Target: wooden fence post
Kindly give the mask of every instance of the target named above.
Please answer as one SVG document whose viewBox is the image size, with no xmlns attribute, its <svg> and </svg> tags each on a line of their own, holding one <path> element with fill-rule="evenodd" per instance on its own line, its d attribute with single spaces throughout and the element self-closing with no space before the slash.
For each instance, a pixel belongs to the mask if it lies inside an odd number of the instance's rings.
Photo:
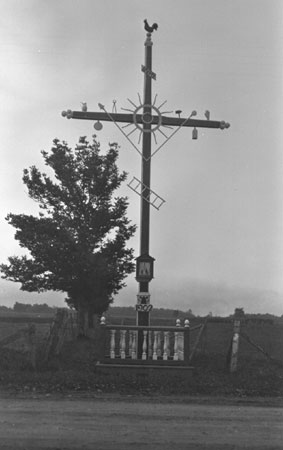
<svg viewBox="0 0 283 450">
<path fill-rule="evenodd" d="M 65 335 L 67 330 L 68 322 L 68 311 L 62 308 L 58 308 L 55 316 L 50 330 L 50 334 L 48 339 L 45 354 L 45 361 L 47 361 L 51 355 L 57 355 L 60 351 L 63 344 Z"/>
<path fill-rule="evenodd" d="M 36 369 L 36 328 L 35 324 L 31 323 L 33 324 L 29 324 L 27 334 L 28 332 L 28 343 L 29 349 L 30 361 L 31 365 L 34 370 Z"/>
<path fill-rule="evenodd" d="M 191 362 L 194 356 L 198 346 L 204 333 L 206 329 L 209 316 L 207 316 L 204 323 L 193 328 L 195 329 L 200 328 L 200 330 L 193 347 L 192 351 L 189 356 L 189 362 Z"/>
<path fill-rule="evenodd" d="M 187 365 L 189 365 L 190 361 L 190 325 L 188 320 L 185 321 L 184 341 L 184 345 L 183 349 L 184 353 L 184 363 Z"/>
<path fill-rule="evenodd" d="M 235 316 L 233 326 L 233 336 L 231 346 L 230 367 L 230 372 L 232 373 L 236 371 L 237 370 L 238 356 L 239 347 L 240 329 L 240 315 L 241 314 L 237 313 L 243 310 L 236 309 L 235 312 Z"/>
</svg>

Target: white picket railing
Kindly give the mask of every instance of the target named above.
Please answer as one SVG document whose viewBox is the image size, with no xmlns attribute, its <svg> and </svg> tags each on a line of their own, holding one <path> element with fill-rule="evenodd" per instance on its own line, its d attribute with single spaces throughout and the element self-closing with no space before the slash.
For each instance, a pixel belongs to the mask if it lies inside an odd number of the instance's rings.
<svg viewBox="0 0 283 450">
<path fill-rule="evenodd" d="M 169 360 L 176 361 L 184 361 L 185 344 L 185 334 L 189 332 L 189 320 L 185 321 L 184 327 L 182 327 L 178 319 L 175 327 L 152 327 L 113 325 L 106 325 L 103 317 L 100 324 L 109 331 L 107 335 L 110 342 L 106 343 L 106 347 L 109 348 L 109 359 L 134 360 L 138 359 L 140 352 L 140 359 L 144 361 L 151 360 L 156 362 Z"/>
</svg>

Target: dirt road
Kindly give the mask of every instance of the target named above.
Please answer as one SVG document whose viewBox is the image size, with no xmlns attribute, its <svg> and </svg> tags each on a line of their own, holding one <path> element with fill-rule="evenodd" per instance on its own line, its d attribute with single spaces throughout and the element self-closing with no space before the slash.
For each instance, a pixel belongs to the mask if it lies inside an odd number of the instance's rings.
<svg viewBox="0 0 283 450">
<path fill-rule="evenodd" d="M 209 449 L 217 450 L 244 449 L 269 450 L 282 449 L 283 437 L 283 408 L 261 406 L 196 404 L 191 401 L 187 403 L 167 402 L 156 400 L 141 401 L 137 399 L 106 399 L 102 396 L 98 398 L 85 399 L 79 398 L 26 398 L 22 399 L 0 398 L 0 450 L 39 449 L 113 450 L 146 449 L 158 450 Z"/>
</svg>

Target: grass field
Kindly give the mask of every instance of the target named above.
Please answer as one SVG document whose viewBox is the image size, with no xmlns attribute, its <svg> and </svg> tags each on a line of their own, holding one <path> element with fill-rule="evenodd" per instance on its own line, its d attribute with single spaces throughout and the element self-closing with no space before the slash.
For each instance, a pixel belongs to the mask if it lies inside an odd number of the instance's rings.
<svg viewBox="0 0 283 450">
<path fill-rule="evenodd" d="M 283 362 L 283 324 L 276 323 L 262 322 L 257 323 L 250 321 L 242 320 L 241 325 L 241 331 L 247 335 L 250 339 L 264 350 L 271 358 Z M 48 336 L 54 315 L 48 314 L 1 312 L 0 317 L 0 346 L 2 339 L 14 334 L 21 330 L 27 329 L 28 325 L 32 323 L 36 324 L 36 336 L 39 342 Z M 209 355 L 210 354 L 227 355 L 233 333 L 233 319 L 224 319 L 219 321 L 213 320 L 208 321 L 198 348 L 198 353 Z M 248 342 L 241 338 L 240 341 L 240 355 L 245 359 L 265 359 L 264 354 L 258 351 Z M 114 317 L 108 319 L 109 323 L 116 324 L 135 325 L 135 317 Z M 161 318 L 155 318 L 151 321 L 152 325 L 171 326 L 175 326 L 175 319 L 159 317 Z M 204 320 L 201 318 L 195 318 L 189 321 L 192 329 Z M 193 347 L 199 331 L 200 330 L 191 331 L 191 347 Z"/>
<path fill-rule="evenodd" d="M 268 357 L 242 338 L 240 340 L 238 367 L 236 374 L 230 374 L 227 368 L 227 356 L 233 332 L 233 320 L 214 321 L 208 322 L 192 362 L 195 369 L 193 379 L 187 382 L 178 383 L 164 376 L 149 380 L 138 380 L 127 377 L 123 380 L 114 378 L 106 379 L 96 374 L 95 367 L 97 348 L 97 342 L 81 339 L 65 343 L 60 355 L 49 362 L 48 366 L 42 365 L 40 361 L 49 332 L 52 319 L 52 315 L 36 314 L 17 314 L 11 313 L 0 315 L 0 388 L 18 391 L 64 392 L 69 390 L 132 393 L 140 392 L 141 394 L 156 393 L 176 394 L 187 393 L 194 395 L 274 396 L 283 398 L 283 326 L 279 324 L 242 322 L 242 330 L 255 343 L 267 353 Z M 37 370 L 32 370 L 28 362 L 29 347 L 27 342 L 26 333 L 31 323 L 36 325 L 37 365 Z M 191 348 L 194 346 L 199 330 L 191 331 Z M 193 329 L 198 322 L 198 318 L 190 322 Z M 159 324 L 164 325 L 169 320 L 160 318 Z M 23 334 L 13 341 L 13 336 L 17 337 L 17 333 Z M 175 325 L 173 320 L 167 325 Z M 159 323 L 156 319 L 155 326 Z"/>
</svg>

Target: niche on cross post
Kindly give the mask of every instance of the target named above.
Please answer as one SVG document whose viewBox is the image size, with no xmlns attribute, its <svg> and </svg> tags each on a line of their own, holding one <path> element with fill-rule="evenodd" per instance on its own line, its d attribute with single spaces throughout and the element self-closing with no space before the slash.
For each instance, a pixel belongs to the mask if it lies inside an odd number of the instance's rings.
<svg viewBox="0 0 283 450">
<path fill-rule="evenodd" d="M 139 283 L 140 291 L 137 295 L 137 302 L 136 306 L 137 316 L 137 326 L 150 326 L 150 311 L 152 310 L 152 306 L 150 303 L 150 296 L 148 287 L 149 283 L 152 279 L 154 274 L 154 268 L 153 264 L 155 259 L 148 254 L 144 254 L 136 258 L 136 279 Z M 143 331 L 138 331 L 138 346 L 137 351 L 139 360 L 142 356 L 143 350 L 143 340 L 144 338 Z M 148 341 L 146 348 L 148 349 Z"/>
<path fill-rule="evenodd" d="M 136 280 L 140 283 L 146 282 L 150 282 L 153 278 L 153 270 L 154 266 L 153 266 L 155 259 L 149 255 L 147 253 L 136 258 Z"/>
</svg>

